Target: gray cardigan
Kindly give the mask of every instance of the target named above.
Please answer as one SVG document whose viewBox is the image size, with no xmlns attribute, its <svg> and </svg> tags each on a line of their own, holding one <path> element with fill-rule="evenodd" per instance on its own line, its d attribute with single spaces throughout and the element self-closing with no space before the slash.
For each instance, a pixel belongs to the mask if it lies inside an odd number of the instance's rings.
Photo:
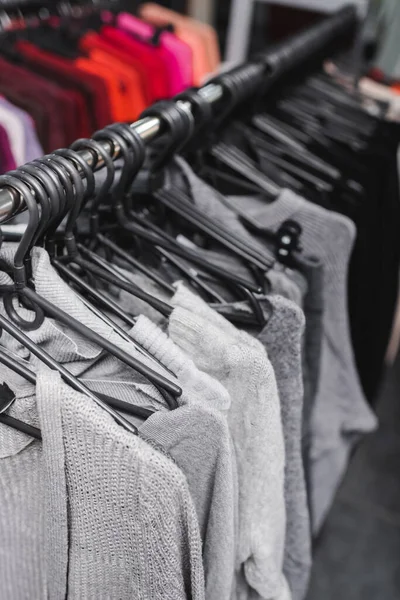
<svg viewBox="0 0 400 600">
<path fill-rule="evenodd" d="M 48 598 L 52 600 L 71 599 L 181 600 L 205 598 L 200 535 L 195 511 L 184 475 L 171 460 L 139 437 L 128 434 L 90 400 L 65 385 L 55 373 L 46 370 L 38 373 L 36 398 L 43 443 L 34 441 L 0 425 L 0 449 L 2 453 L 0 464 L 0 518 L 2 557 L 0 564 L 0 597 L 15 600 Z M 32 395 L 24 400 L 22 394 L 21 402 L 32 406 Z"/>
</svg>

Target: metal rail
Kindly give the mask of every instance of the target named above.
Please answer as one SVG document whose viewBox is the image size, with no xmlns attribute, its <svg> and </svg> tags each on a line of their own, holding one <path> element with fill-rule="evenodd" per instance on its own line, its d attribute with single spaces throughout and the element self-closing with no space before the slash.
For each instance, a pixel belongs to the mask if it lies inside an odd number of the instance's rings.
<svg viewBox="0 0 400 600">
<path fill-rule="evenodd" d="M 0 189 L 0 223 L 7 221 L 25 209 L 24 204 L 21 200 L 19 193 L 9 187 Z M 130 127 L 138 133 L 145 143 L 152 141 L 158 134 L 162 132 L 162 123 L 157 117 L 149 117 L 132 123 Z M 223 90 L 222 86 L 215 84 L 209 84 L 199 89 L 198 93 L 202 95 L 209 103 L 214 103 L 221 99 L 223 94 Z M 93 154 L 88 150 L 80 150 L 79 153 L 89 166 L 93 166 Z M 111 156 L 113 148 L 107 141 L 100 142 L 107 153 Z M 112 156 L 114 160 L 118 158 L 120 151 L 119 147 L 115 144 Z M 180 105 L 190 112 L 191 106 L 190 102 L 186 102 L 179 101 Z M 100 157 L 94 170 L 97 171 L 104 165 L 104 161 Z M 81 172 L 82 179 L 84 177 L 83 172 Z"/>
<path fill-rule="evenodd" d="M 297 67 L 322 49 L 356 22 L 356 13 L 354 9 L 347 7 L 326 20 L 293 37 L 276 50 L 264 54 L 261 63 L 266 66 L 273 67 L 271 80 L 276 82 L 277 76 L 285 73 L 288 69 L 292 69 Z M 0 225 L 25 209 L 25 203 L 17 191 L 9 187 L 0 188 Z M 162 122 L 157 117 L 151 117 L 134 122 L 129 126 L 139 134 L 145 143 L 150 143 L 160 132 L 162 135 Z M 207 100 L 211 105 L 224 98 L 224 86 L 218 82 L 211 82 L 198 90 L 198 94 Z M 114 160 L 119 157 L 120 149 L 103 140 L 101 143 L 104 149 Z M 78 152 L 89 166 L 93 167 L 93 154 L 88 150 L 82 150 Z M 191 112 L 191 102 L 178 100 L 181 106 Z M 100 169 L 103 165 L 103 161 L 99 159 L 94 170 Z M 251 93 L 251 87 L 245 90 L 244 96 Z M 249 66 L 244 64 L 241 68 L 245 71 Z M 229 71 L 221 78 L 231 76 Z M 83 171 L 81 177 L 84 178 Z"/>
</svg>

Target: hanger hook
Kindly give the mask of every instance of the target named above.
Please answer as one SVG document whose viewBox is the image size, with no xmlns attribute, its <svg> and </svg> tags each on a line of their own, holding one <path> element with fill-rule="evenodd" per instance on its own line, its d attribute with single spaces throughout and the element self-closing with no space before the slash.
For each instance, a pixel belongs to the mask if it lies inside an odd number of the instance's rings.
<svg viewBox="0 0 400 600">
<path fill-rule="evenodd" d="M 28 209 L 29 218 L 27 226 L 18 246 L 14 257 L 13 274 L 14 285 L 10 286 L 8 290 L 3 288 L 3 301 L 6 312 L 11 319 L 22 328 L 29 330 L 38 328 L 44 322 L 44 314 L 42 310 L 35 305 L 28 306 L 29 309 L 33 310 L 35 316 L 32 321 L 28 321 L 20 317 L 16 311 L 13 303 L 14 299 L 20 297 L 20 291 L 28 284 L 27 258 L 35 241 L 40 224 L 38 207 L 35 199 L 28 185 L 23 181 L 27 176 L 17 172 L 17 174 L 0 176 L 0 185 L 12 187 L 16 191 L 22 196 Z"/>
<path fill-rule="evenodd" d="M 39 213 L 36 201 L 28 186 L 22 181 L 11 175 L 0 175 L 0 187 L 7 186 L 12 188 L 21 195 L 24 200 L 28 210 L 29 217 L 27 226 L 23 234 L 14 258 L 14 268 L 13 266 L 15 284 L 17 288 L 23 288 L 27 283 L 27 275 L 25 267 L 25 260 L 33 244 L 39 224 Z"/>
<path fill-rule="evenodd" d="M 64 148 L 54 152 L 57 157 L 65 159 L 69 164 L 66 168 L 74 186 L 75 192 L 74 202 L 69 213 L 65 229 L 64 239 L 66 243 L 67 249 L 70 254 L 75 254 L 78 252 L 74 233 L 74 227 L 81 211 L 83 200 L 93 194 L 95 184 L 93 171 L 84 159 L 76 152 L 68 148 Z M 87 185 L 86 192 L 79 171 L 80 166 L 86 179 Z"/>
<path fill-rule="evenodd" d="M 164 147 L 160 150 L 158 143 L 157 146 L 157 153 L 152 165 L 152 171 L 156 172 L 162 170 L 168 163 L 173 155 L 176 154 L 192 135 L 194 128 L 194 119 L 192 114 L 183 103 L 176 103 L 170 100 L 165 100 L 156 103 L 142 112 L 139 118 L 155 117 L 159 119 L 166 130 L 166 135 L 170 137 Z"/>
<path fill-rule="evenodd" d="M 114 208 L 117 212 L 122 209 L 122 200 L 134 172 L 135 160 L 132 153 L 130 150 L 128 145 L 124 138 L 110 127 L 107 127 L 97 132 L 92 136 L 95 141 L 106 141 L 110 143 L 113 149 L 112 155 L 113 153 L 114 155 L 115 147 L 118 146 L 123 160 L 123 166 L 119 181 L 116 186 L 112 196 L 112 203 Z"/>
<path fill-rule="evenodd" d="M 27 184 L 31 190 L 35 194 L 35 198 L 41 207 L 41 211 L 38 230 L 32 243 L 32 245 L 41 245 L 43 242 L 44 235 L 51 217 L 52 213 L 51 201 L 43 184 L 37 177 L 38 176 L 29 172 L 31 170 L 28 165 L 24 165 L 17 170 L 9 172 L 10 174 Z"/>
<path fill-rule="evenodd" d="M 115 172 L 115 166 L 112 158 L 99 142 L 91 139 L 82 138 L 74 142 L 71 147 L 75 150 L 89 150 L 93 156 L 94 162 L 95 160 L 93 169 L 98 163 L 100 157 L 104 162 L 106 170 L 106 176 L 97 194 L 93 187 L 92 200 L 90 211 L 90 229 L 93 236 L 97 235 L 99 228 L 99 218 L 98 209 L 109 190 L 114 180 Z"/>
</svg>

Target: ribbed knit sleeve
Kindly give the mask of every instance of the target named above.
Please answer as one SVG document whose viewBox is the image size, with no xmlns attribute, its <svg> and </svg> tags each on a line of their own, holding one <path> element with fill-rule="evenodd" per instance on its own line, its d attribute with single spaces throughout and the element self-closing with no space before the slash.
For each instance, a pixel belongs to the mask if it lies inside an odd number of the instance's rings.
<svg viewBox="0 0 400 600">
<path fill-rule="evenodd" d="M 0 556 L 0 597 L 5 600 L 10 599 L 47 598 L 47 593 L 46 581 L 47 569 L 44 547 L 46 537 L 45 520 L 45 506 L 43 500 L 43 484 L 42 451 L 40 442 L 35 441 L 16 454 L 12 454 L 7 457 L 3 456 L 0 460 Z"/>
<path fill-rule="evenodd" d="M 68 544 L 68 498 L 65 456 L 62 425 L 61 407 L 61 379 L 59 374 L 42 367 L 38 373 L 36 395 L 42 438 L 44 479 L 43 494 L 43 500 L 45 507 L 46 532 L 44 548 L 46 560 L 48 595 L 49 600 L 55 600 L 66 596 L 68 588 L 67 582 L 69 549 Z"/>
<path fill-rule="evenodd" d="M 284 495 L 284 443 L 277 385 L 272 367 L 261 344 L 255 340 L 246 342 L 243 334 L 236 338 L 231 337 L 208 320 L 199 317 L 196 311 L 192 312 L 177 306 L 170 317 L 169 332 L 172 338 L 194 361 L 197 366 L 219 380 L 229 391 L 232 401 L 227 417 L 236 453 L 239 485 L 239 545 L 237 557 L 237 570 L 243 569 L 249 585 L 264 598 L 280 598 L 287 586 L 282 573 L 286 522 Z"/>
<path fill-rule="evenodd" d="M 69 550 L 68 573 L 68 599 L 107 600 L 115 598 L 123 600 L 187 600 L 204 600 L 204 580 L 200 536 L 196 515 L 184 475 L 172 461 L 138 437 L 127 433 L 89 399 L 59 382 L 58 389 L 50 388 L 51 392 L 57 394 L 60 402 L 68 504 L 68 528 Z M 48 443 L 58 448 L 61 441 L 48 438 Z"/>
<path fill-rule="evenodd" d="M 183 404 L 196 402 L 207 405 L 211 408 L 223 411 L 228 410 L 231 403 L 230 395 L 224 386 L 218 381 L 205 372 L 198 369 L 187 354 L 157 326 L 144 316 L 141 315 L 131 333 L 136 340 L 155 357 L 176 374 L 183 388 L 183 395 L 177 401 Z"/>
</svg>

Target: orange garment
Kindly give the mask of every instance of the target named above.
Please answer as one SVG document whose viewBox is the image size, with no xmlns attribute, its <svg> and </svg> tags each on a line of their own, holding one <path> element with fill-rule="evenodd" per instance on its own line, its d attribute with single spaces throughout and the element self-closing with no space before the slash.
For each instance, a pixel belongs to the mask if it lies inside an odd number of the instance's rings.
<svg viewBox="0 0 400 600">
<path fill-rule="evenodd" d="M 154 3 L 146 3 L 139 7 L 140 16 L 145 20 L 154 25 L 159 27 L 171 24 L 174 26 L 174 32 L 176 36 L 184 42 L 191 48 L 193 57 L 193 69 L 194 85 L 200 85 L 203 83 L 206 76 L 218 69 L 220 62 L 220 56 L 216 33 L 214 29 L 210 26 L 199 22 L 193 19 L 181 15 Z"/>
<path fill-rule="evenodd" d="M 120 82 L 116 74 L 103 66 L 85 57 L 86 58 L 79 58 L 74 61 L 75 66 L 79 68 L 82 71 L 96 75 L 102 78 L 106 86 L 113 120 L 118 121 L 124 120 L 124 100 L 121 93 Z"/>
<path fill-rule="evenodd" d="M 133 68 L 117 58 L 100 49 L 94 48 L 89 53 L 90 59 L 95 63 L 118 75 L 121 87 L 124 92 L 122 95 L 123 101 L 123 113 L 119 120 L 128 121 L 134 121 L 148 105 L 146 98 L 144 86 L 141 75 Z"/>
<path fill-rule="evenodd" d="M 157 68 L 153 68 L 146 66 L 145 62 L 134 55 L 121 45 L 113 43 L 97 33 L 89 32 L 80 39 L 80 47 L 83 51 L 88 52 L 95 50 L 100 50 L 111 57 L 119 60 L 137 74 L 141 83 L 140 88 L 145 100 L 146 106 L 158 100 L 166 97 L 167 93 L 167 87 L 166 75 L 162 71 L 158 72 Z"/>
</svg>

